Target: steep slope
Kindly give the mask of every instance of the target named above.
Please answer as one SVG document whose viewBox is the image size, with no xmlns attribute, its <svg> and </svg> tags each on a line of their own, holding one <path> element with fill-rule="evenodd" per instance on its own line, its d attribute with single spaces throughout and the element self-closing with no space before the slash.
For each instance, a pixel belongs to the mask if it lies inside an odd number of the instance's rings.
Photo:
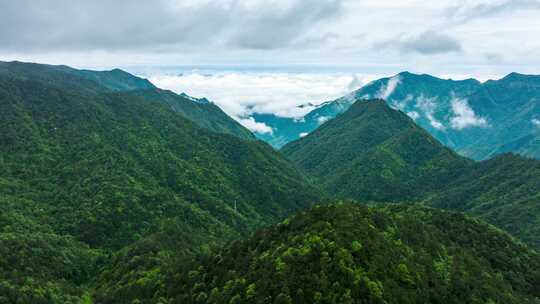
<svg viewBox="0 0 540 304">
<path fill-rule="evenodd" d="M 444 208 L 463 211 L 477 215 L 502 228 L 506 229 L 536 248 L 540 246 L 539 228 L 540 224 L 540 161 L 509 155 L 478 163 L 457 155 L 438 142 L 402 112 L 392 109 L 382 101 L 356 102 L 347 112 L 328 122 L 304 138 L 288 144 L 281 150 L 287 157 L 308 173 L 313 175 L 329 194 L 337 197 L 379 202 L 422 201 L 426 204 Z"/>
<path fill-rule="evenodd" d="M 72 252 L 86 254 L 88 247 L 111 252 L 159 231 L 170 222 L 180 237 L 176 245 L 190 251 L 207 242 L 219 242 L 240 236 L 262 225 L 267 225 L 318 200 L 319 194 L 284 158 L 263 142 L 245 141 L 233 136 L 211 132 L 196 125 L 162 103 L 151 102 L 128 93 L 98 92 L 92 90 L 73 90 L 52 86 L 41 78 L 0 76 L 0 215 L 0 240 L 17 240 L 21 245 L 7 245 L 15 251 L 30 247 L 35 248 L 36 227 L 48 227 L 44 239 L 59 245 L 45 246 L 46 255 L 66 253 L 71 259 Z M 23 269 L 15 270 L 11 276 L 2 277 L 0 286 L 36 296 L 46 294 L 63 294 L 53 284 L 77 284 L 81 282 L 73 279 L 86 277 L 63 272 L 46 275 L 35 266 L 28 266 L 24 260 L 21 267 L 33 267 L 43 281 L 39 284 L 53 288 L 45 292 L 30 288 L 32 282 L 16 279 Z M 72 296 L 82 296 L 75 287 Z M 2 256 L 2 262 L 12 263 L 6 256 Z M 41 258 L 27 263 L 40 264 Z M 79 251 L 69 249 L 83 244 Z M 53 264 L 70 263 L 67 259 Z M 18 235 L 10 236 L 15 228 Z"/>
<path fill-rule="evenodd" d="M 146 102 L 129 94 L 117 93 L 89 95 L 49 87 L 38 82 L 3 79 L 0 83 L 0 93 L 2 112 L 0 145 L 3 185 L 14 194 L 23 190 L 22 196 L 38 201 L 55 202 L 50 206 L 73 218 L 71 222 L 64 217 L 58 225 L 91 244 L 103 244 L 115 240 L 122 245 L 136 234 L 121 222 L 147 218 L 135 224 L 137 233 L 148 229 L 154 217 L 159 217 L 159 213 L 178 212 L 173 206 L 195 205 L 236 226 L 238 221 L 250 222 L 269 221 L 305 205 L 308 197 L 313 198 L 299 176 L 284 159 L 263 143 L 243 141 L 234 137 L 210 132 L 202 129 L 160 104 Z M 81 221 L 97 211 L 100 215 L 99 223 Z M 111 210 L 98 210 L 100 206 L 115 207 Z M 107 221 L 104 217 L 120 217 Z M 145 204 L 153 207 L 147 211 Z M 121 235 L 127 239 L 121 242 Z"/>
<path fill-rule="evenodd" d="M 15 78 L 28 79 L 38 79 L 51 85 L 67 88 L 74 88 L 87 90 L 92 89 L 99 91 L 109 90 L 112 91 L 124 91 L 154 89 L 155 87 L 149 80 L 137 77 L 119 69 L 108 71 L 79 70 L 63 65 L 53 65 L 29 63 L 15 61 L 11 62 L 0 62 L 0 74 L 8 75 Z"/>
<path fill-rule="evenodd" d="M 498 146 L 489 156 L 490 158 L 497 155 L 512 152 L 526 157 L 537 158 L 538 160 L 540 153 L 540 126 L 537 131 L 524 136 L 514 140 Z"/>
<path fill-rule="evenodd" d="M 255 136 L 246 128 L 230 117 L 217 106 L 205 99 L 196 99 L 185 94 L 179 95 L 167 90 L 154 89 L 148 90 L 140 90 L 131 92 L 131 94 L 138 96 L 150 101 L 163 103 L 167 105 L 172 109 L 193 122 L 202 127 L 215 132 L 233 135 L 240 138 L 250 140 L 254 140 Z"/>
<path fill-rule="evenodd" d="M 502 152 L 514 152 L 540 159 L 540 150 L 537 142 L 532 137 L 538 138 L 540 131 L 540 126 L 538 122 L 540 118 L 540 76 L 512 73 L 502 79 L 494 81 L 489 81 L 468 98 L 470 104 L 478 114 L 487 117 L 492 122 L 489 127 L 484 129 L 482 133 L 469 139 L 466 143 L 459 148 L 463 154 L 478 159 L 484 159 Z"/>
<path fill-rule="evenodd" d="M 540 282 L 540 256 L 512 239 L 509 235 L 487 224 L 460 214 L 433 209 L 410 206 L 395 206 L 383 208 L 370 208 L 357 204 L 351 204 L 318 207 L 298 215 L 270 229 L 259 231 L 246 240 L 232 243 L 224 248 L 201 256 L 191 262 L 181 263 L 170 271 L 164 291 L 161 295 L 165 299 L 170 298 L 175 303 L 540 303 L 540 292 L 537 287 Z"/>
<path fill-rule="evenodd" d="M 457 155 L 443 146 L 405 115 L 387 106 L 382 99 L 373 101 L 356 103 L 345 113 L 326 123 L 309 135 L 283 147 L 282 153 L 308 173 L 316 177 L 328 192 L 336 196 L 372 201 L 403 201 L 416 199 L 425 190 L 444 186 L 446 181 L 454 177 L 460 169 L 468 165 L 469 161 Z"/>
<path fill-rule="evenodd" d="M 230 134 L 245 139 L 254 139 L 254 135 L 247 129 L 230 117 L 214 104 L 204 99 L 198 100 L 183 94 L 178 95 L 170 91 L 158 89 L 146 79 L 137 77 L 119 69 L 107 71 L 78 70 L 70 67 L 18 62 L 0 62 L 0 75 L 5 75 L 13 78 L 38 80 L 49 85 L 64 89 L 70 89 L 90 93 L 124 92 L 144 98 L 149 101 L 163 103 L 198 125 L 214 132 Z"/>
<path fill-rule="evenodd" d="M 96 82 L 100 85 L 112 91 L 124 91 L 141 90 L 154 89 L 156 88 L 149 80 L 138 77 L 119 69 L 115 69 L 108 71 L 79 70 L 74 69 L 70 69 L 69 72 L 82 77 Z"/>
<path fill-rule="evenodd" d="M 540 161 L 509 154 L 504 154 L 489 160 L 477 163 L 464 170 L 459 177 L 447 184 L 446 189 L 435 191 L 427 196 L 425 203 L 432 206 L 462 211 L 479 216 L 515 235 L 535 248 L 540 248 Z"/>
</svg>

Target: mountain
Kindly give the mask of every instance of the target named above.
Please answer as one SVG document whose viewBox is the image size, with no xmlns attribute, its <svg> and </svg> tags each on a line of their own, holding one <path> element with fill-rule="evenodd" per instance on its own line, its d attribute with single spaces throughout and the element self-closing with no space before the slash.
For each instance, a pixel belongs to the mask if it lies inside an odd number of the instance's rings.
<svg viewBox="0 0 540 304">
<path fill-rule="evenodd" d="M 254 115 L 255 120 L 266 124 L 274 128 L 274 137 L 282 138 L 276 146 L 272 140 L 268 142 L 279 148 L 291 141 L 300 138 L 300 133 L 310 133 L 325 122 L 346 111 L 356 100 L 385 99 L 396 108 L 405 111 L 409 111 L 412 117 L 419 111 L 415 107 L 417 103 L 423 108 L 427 109 L 431 118 L 438 116 L 444 111 L 449 111 L 451 98 L 470 95 L 481 83 L 472 79 L 462 81 L 446 80 L 427 75 L 418 75 L 407 72 L 403 72 L 393 77 L 385 78 L 374 81 L 359 89 L 343 97 L 323 103 L 300 119 L 296 119 L 295 129 L 291 127 L 294 120 L 280 117 L 281 126 L 273 124 L 272 120 L 267 117 Z M 420 125 L 433 134 L 445 144 L 451 144 L 451 140 L 443 133 L 432 125 L 427 117 L 418 117 Z M 440 108 L 434 108 L 433 102 L 445 105 Z M 289 129 L 297 132 L 290 133 Z"/>
<path fill-rule="evenodd" d="M 482 131 L 479 136 L 475 136 L 459 148 L 464 154 L 477 159 L 483 159 L 504 152 L 520 152 L 527 156 L 540 158 L 537 140 L 531 138 L 540 136 L 540 124 L 538 120 L 540 116 L 540 76 L 512 73 L 500 80 L 487 82 L 478 90 L 468 98 L 469 102 L 479 114 L 484 116 L 491 122 L 489 127 Z"/>
<path fill-rule="evenodd" d="M 528 157 L 534 158 L 538 158 L 538 155 L 540 155 L 540 127 L 537 132 L 533 132 L 530 134 L 508 142 L 500 146 L 490 153 L 490 158 L 497 155 L 511 152 Z"/>
<path fill-rule="evenodd" d="M 540 248 L 540 161 L 510 154 L 501 154 L 492 159 L 476 163 L 463 170 L 458 177 L 446 184 L 444 188 L 433 191 L 425 197 L 424 204 L 432 206 L 466 212 L 484 219 L 511 233 L 535 248 Z"/>
<path fill-rule="evenodd" d="M 358 204 L 335 204 L 317 207 L 301 213 L 271 228 L 259 231 L 246 240 L 234 242 L 223 248 L 200 256 L 188 262 L 180 262 L 169 270 L 164 289 L 147 302 L 154 302 L 160 296 L 175 303 L 540 303 L 540 292 L 537 287 L 540 280 L 540 256 L 497 228 L 459 213 L 408 205 L 371 208 Z"/>
<path fill-rule="evenodd" d="M 429 75 L 420 75 L 404 72 L 392 77 L 379 79 L 344 97 L 324 103 L 300 119 L 275 118 L 254 115 L 255 120 L 266 124 L 274 129 L 273 134 L 257 135 L 262 139 L 267 141 L 279 149 L 285 144 L 315 130 L 320 124 L 344 112 L 357 100 L 367 100 L 375 98 L 385 99 L 389 105 L 406 113 L 419 125 L 445 145 L 465 156 L 480 160 L 486 159 L 501 153 L 512 152 L 531 157 L 540 158 L 540 152 L 537 139 L 540 133 L 540 107 L 538 101 L 540 94 L 540 76 L 513 73 L 499 80 L 492 80 L 482 83 L 472 79 L 458 81 L 437 78 Z M 279 124 L 275 124 L 275 120 L 279 120 Z"/>
<path fill-rule="evenodd" d="M 247 129 L 226 114 L 216 105 L 205 99 L 196 99 L 185 94 L 177 94 L 168 90 L 157 89 L 139 90 L 130 93 L 136 95 L 150 101 L 163 103 L 169 106 L 170 108 L 202 127 L 215 132 L 233 135 L 242 139 L 255 140 L 255 136 Z"/>
<path fill-rule="evenodd" d="M 244 235 L 257 227 L 270 224 L 317 201 L 321 195 L 292 165 L 265 143 L 213 132 L 194 123 L 163 102 L 153 102 L 130 91 L 113 91 L 92 80 L 44 66 L 22 65 L 32 71 L 27 73 L 20 70 L 0 73 L 0 241 L 2 254 L 0 258 L 0 302 L 53 303 L 74 303 L 87 296 L 84 286 L 97 275 L 95 271 L 110 262 L 110 257 L 134 244 L 165 231 L 174 231 L 176 247 L 195 253 L 203 244 L 219 243 Z"/>
<path fill-rule="evenodd" d="M 245 139 L 255 139 L 254 135 L 247 129 L 223 112 L 219 107 L 205 99 L 196 99 L 184 94 L 179 95 L 170 91 L 159 89 L 147 80 L 130 74 L 119 69 L 107 71 L 78 70 L 70 67 L 18 62 L 0 62 L 0 74 L 19 79 L 31 79 L 38 80 L 49 85 L 64 89 L 68 89 L 91 93 L 120 92 L 127 92 L 153 102 L 163 103 L 200 126 L 215 132 L 230 134 Z"/>
<path fill-rule="evenodd" d="M 413 120 L 401 112 L 392 109 L 381 99 L 367 102 L 359 102 L 352 105 L 348 111 L 334 119 L 327 122 L 307 136 L 291 143 L 282 148 L 283 154 L 305 171 L 316 178 L 327 192 L 341 198 L 352 198 L 362 201 L 403 201 L 417 199 L 422 190 L 436 188 L 453 178 L 470 162 L 456 154 L 433 138 L 424 130 L 415 124 Z"/>
<path fill-rule="evenodd" d="M 472 213 L 506 230 L 535 247 L 540 247 L 540 161 L 513 155 L 504 155 L 482 162 L 476 162 L 458 155 L 444 146 L 420 127 L 403 112 L 393 109 L 381 100 L 354 103 L 348 111 L 329 121 L 310 134 L 283 147 L 281 152 L 307 173 L 313 176 L 328 194 L 336 197 L 375 202 L 422 202 L 427 205 Z"/>
</svg>

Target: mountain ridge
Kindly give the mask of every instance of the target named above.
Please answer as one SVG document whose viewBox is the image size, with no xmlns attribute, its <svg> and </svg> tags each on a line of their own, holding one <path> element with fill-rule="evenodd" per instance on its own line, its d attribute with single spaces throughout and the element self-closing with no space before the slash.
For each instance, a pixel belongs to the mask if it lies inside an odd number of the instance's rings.
<svg viewBox="0 0 540 304">
<path fill-rule="evenodd" d="M 78 70 L 64 65 L 49 65 L 33 63 L 16 62 L 0 62 L 0 74 L 22 79 L 31 79 L 40 81 L 50 85 L 66 89 L 84 91 L 89 93 L 118 92 L 128 93 L 155 102 L 160 102 L 168 105 L 188 119 L 203 127 L 215 132 L 231 134 L 243 139 L 255 140 L 254 136 L 251 132 L 229 116 L 216 105 L 205 99 L 198 100 L 185 94 L 177 94 L 171 91 L 159 89 L 146 79 L 138 77 L 120 69 L 115 69 L 108 71 Z"/>
<path fill-rule="evenodd" d="M 539 230 L 540 214 L 540 161 L 510 154 L 503 154 L 489 160 L 477 162 L 459 155 L 440 143 L 426 131 L 415 124 L 414 120 L 403 112 L 393 109 L 383 100 L 375 101 L 355 102 L 345 113 L 326 123 L 308 135 L 283 147 L 282 152 L 294 163 L 310 175 L 330 194 L 339 199 L 350 199 L 377 203 L 422 202 L 426 205 L 461 211 L 476 215 L 512 233 L 534 247 L 540 246 Z"/>
<path fill-rule="evenodd" d="M 267 115 L 252 115 L 257 122 L 266 124 L 274 129 L 273 134 L 256 135 L 279 149 L 287 143 L 315 130 L 323 123 L 334 118 L 348 109 L 353 101 L 377 98 L 385 99 L 391 106 L 408 114 L 421 126 L 445 145 L 455 150 L 462 155 L 478 160 L 482 160 L 507 151 L 510 146 L 511 151 L 540 159 L 540 152 L 526 141 L 516 142 L 516 138 L 524 138 L 540 130 L 533 122 L 540 117 L 540 110 L 537 99 L 540 94 L 539 80 L 540 76 L 511 73 L 498 80 L 489 80 L 483 83 L 473 79 L 458 80 L 444 79 L 425 74 L 415 74 L 408 72 L 402 72 L 391 77 L 375 80 L 341 98 L 323 103 L 300 119 L 295 120 Z M 523 146 L 516 146 L 516 143 L 523 143 Z"/>
</svg>

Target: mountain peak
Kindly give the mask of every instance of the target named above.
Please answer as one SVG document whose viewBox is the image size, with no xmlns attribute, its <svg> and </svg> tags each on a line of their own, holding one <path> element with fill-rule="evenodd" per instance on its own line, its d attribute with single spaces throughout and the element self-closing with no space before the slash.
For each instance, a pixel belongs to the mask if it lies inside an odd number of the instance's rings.
<svg viewBox="0 0 540 304">
<path fill-rule="evenodd" d="M 416 124 L 403 112 L 393 109 L 383 99 L 375 99 L 367 101 L 356 102 L 344 113 L 329 121 L 308 135 L 285 146 L 282 151 L 288 158 L 308 173 L 318 178 L 323 187 L 330 193 L 336 193 L 338 197 L 356 199 L 366 201 L 394 201 L 412 199 L 420 193 L 419 189 L 427 186 L 435 181 L 429 177 L 442 172 L 439 181 L 444 181 L 447 174 L 460 167 L 466 161 L 445 147 Z M 403 177 L 396 181 L 397 176 Z"/>
<path fill-rule="evenodd" d="M 391 113 L 393 112 L 403 114 L 404 118 L 407 116 L 402 113 L 393 109 L 389 106 L 385 100 L 381 99 L 357 99 L 351 106 L 348 111 L 346 111 L 342 116 L 348 115 L 349 117 L 354 116 L 370 114 L 381 113 Z"/>
</svg>

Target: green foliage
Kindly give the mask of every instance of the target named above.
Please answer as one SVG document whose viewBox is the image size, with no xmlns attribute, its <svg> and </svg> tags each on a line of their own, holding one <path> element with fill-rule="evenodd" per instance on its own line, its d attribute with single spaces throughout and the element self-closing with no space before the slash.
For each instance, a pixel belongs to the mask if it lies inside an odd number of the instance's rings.
<svg viewBox="0 0 540 304">
<path fill-rule="evenodd" d="M 404 114 L 389 107 L 381 99 L 372 101 L 355 103 L 347 112 L 326 123 L 309 135 L 297 141 L 288 144 L 281 151 L 291 160 L 308 173 L 317 178 L 329 194 L 342 198 L 351 198 L 363 201 L 382 201 L 386 202 L 411 201 L 419 198 L 425 190 L 434 188 L 446 183 L 472 162 L 459 156 L 439 143 Z"/>
<path fill-rule="evenodd" d="M 467 303 L 539 303 L 540 256 L 514 240 L 508 235 L 487 224 L 460 214 L 440 210 L 408 205 L 369 208 L 358 204 L 340 204 L 314 208 L 295 216 L 286 224 L 280 224 L 268 229 L 258 231 L 247 240 L 233 242 L 224 248 L 201 255 L 189 262 L 179 263 L 168 272 L 167 295 L 174 303 L 197 303 L 197 294 L 212 294 L 213 303 Z M 275 267 L 277 259 L 283 266 Z M 358 239 L 363 240 L 360 248 Z"/>
<path fill-rule="evenodd" d="M 162 103 L 166 104 L 181 115 L 202 127 L 215 132 L 234 135 L 240 138 L 250 140 L 254 140 L 255 136 L 247 129 L 223 112 L 219 107 L 205 99 L 201 100 L 196 100 L 184 94 L 178 95 L 170 91 L 158 89 L 151 89 L 149 90 L 139 90 L 130 93 L 144 98 L 149 101 Z"/>
<path fill-rule="evenodd" d="M 77 241 L 70 237 L 47 233 L 24 233 L 0 232 L 0 303 L 78 303 L 88 296 L 80 284 L 87 281 L 95 271 L 98 260 L 102 255 L 99 251 L 90 249 L 87 245 Z"/>
<path fill-rule="evenodd" d="M 444 188 L 433 191 L 426 196 L 425 203 L 437 207 L 463 211 L 480 217 L 504 229 L 534 247 L 540 248 L 540 161 L 509 154 L 505 154 L 473 165 L 464 170 L 456 179 L 447 184 Z"/>
<path fill-rule="evenodd" d="M 344 204 L 316 207 L 238 241 L 261 226 L 271 225 L 319 200 L 322 195 L 288 161 L 264 143 L 254 141 L 250 133 L 209 102 L 155 88 L 151 83 L 119 70 L 105 72 L 81 71 L 67 67 L 0 62 L 0 303 L 438 303 L 539 303 L 540 256 L 495 227 L 463 215 L 411 205 L 378 207 Z M 446 149 L 403 114 L 388 108 L 381 100 L 357 106 L 304 139 L 285 148 L 284 152 L 307 172 L 320 180 L 326 191 L 339 197 L 391 202 L 420 200 L 423 204 L 469 212 L 509 230 L 531 244 L 538 245 L 539 162 L 508 155 L 477 164 Z"/>
<path fill-rule="evenodd" d="M 357 102 L 346 112 L 337 118 L 326 123 L 310 135 L 289 144 L 282 149 L 283 153 L 306 172 L 315 176 L 329 193 L 339 198 L 347 198 L 371 202 L 403 202 L 420 201 L 430 206 L 467 212 L 478 216 L 508 231 L 534 247 L 540 247 L 540 161 L 511 155 L 502 155 L 488 161 L 474 162 L 458 155 L 444 147 L 403 113 L 390 108 L 383 101 Z"/>
<path fill-rule="evenodd" d="M 127 295 L 133 299 L 154 296 L 158 302 L 163 267 L 176 257 L 200 251 L 204 247 L 242 236 L 258 227 L 276 222 L 293 212 L 310 205 L 319 198 L 319 192 L 307 183 L 302 175 L 279 154 L 262 142 L 242 140 L 236 136 L 212 132 L 183 117 L 166 102 L 155 99 L 149 100 L 135 92 L 113 92 L 127 88 L 121 83 L 115 88 L 103 87 L 101 81 L 112 81 L 109 75 L 99 81 L 83 77 L 66 67 L 16 64 L 7 68 L 2 63 L 0 73 L 0 236 L 6 243 L 5 249 L 13 248 L 14 258 L 22 258 L 25 251 L 17 251 L 19 247 L 32 246 L 46 248 L 47 254 L 42 257 L 39 252 L 30 252 L 27 259 L 15 264 L 0 254 L 0 265 L 14 265 L 8 272 L 17 274 L 29 272 L 30 281 L 8 276 L 2 277 L 2 288 L 11 298 L 28 293 L 43 303 L 68 301 L 62 296 L 82 297 L 86 285 L 96 289 L 98 302 L 119 302 Z M 36 243 L 36 237 L 44 239 L 44 244 Z M 49 263 L 52 269 L 44 268 Z"/>
</svg>

